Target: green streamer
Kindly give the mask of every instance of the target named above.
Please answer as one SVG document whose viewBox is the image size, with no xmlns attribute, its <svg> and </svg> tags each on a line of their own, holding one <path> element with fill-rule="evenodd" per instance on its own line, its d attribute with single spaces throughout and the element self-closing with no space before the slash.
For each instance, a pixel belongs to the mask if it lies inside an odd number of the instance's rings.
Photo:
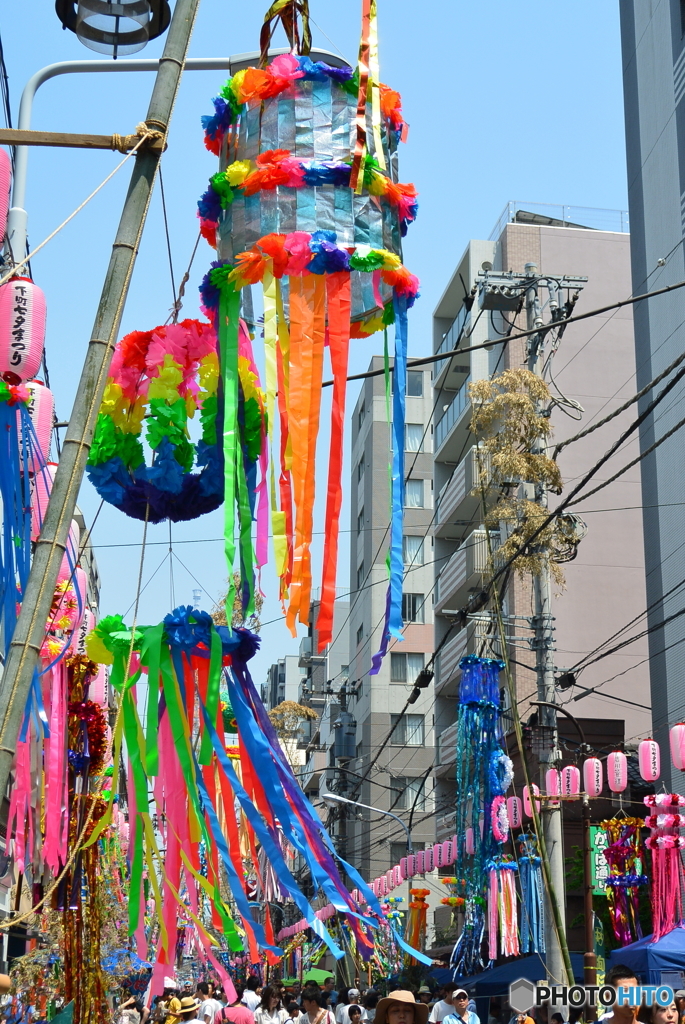
<svg viewBox="0 0 685 1024">
<path fill-rule="evenodd" d="M 223 442 L 224 464 L 224 516 L 225 552 L 228 569 L 229 587 L 226 599 L 226 621 L 231 622 L 235 590 L 233 580 L 233 568 L 235 556 L 235 512 L 237 464 L 240 453 L 238 440 L 238 335 L 240 304 L 240 295 L 231 281 L 221 281 L 218 322 L 218 329 L 223 391 Z"/>
</svg>

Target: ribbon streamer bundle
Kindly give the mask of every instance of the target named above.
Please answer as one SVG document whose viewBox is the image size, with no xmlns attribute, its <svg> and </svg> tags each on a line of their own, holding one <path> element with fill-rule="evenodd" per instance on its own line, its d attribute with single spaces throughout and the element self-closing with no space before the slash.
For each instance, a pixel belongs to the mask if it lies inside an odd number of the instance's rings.
<svg viewBox="0 0 685 1024">
<path fill-rule="evenodd" d="M 652 861 L 652 875 L 651 898 L 653 922 L 653 941 L 657 940 L 677 926 L 683 925 L 685 918 L 685 873 L 683 868 L 682 851 L 685 846 L 685 837 L 681 834 L 685 824 L 685 815 L 681 814 L 685 803 L 685 796 L 663 793 L 644 797 L 644 802 L 652 813 L 645 819 L 645 826 L 652 830 L 644 845 L 650 850 Z"/>
<path fill-rule="evenodd" d="M 123 707 L 114 739 L 114 764 L 118 764 L 124 742 L 127 764 L 128 823 L 122 821 L 123 808 L 112 799 L 94 832 L 91 843 L 112 824 L 126 825 L 130 866 L 128 929 L 142 958 L 148 954 L 144 915 L 143 880 L 144 870 L 159 922 L 153 982 L 159 987 L 175 958 L 175 940 L 179 920 L 192 921 L 204 954 L 230 987 L 230 982 L 215 952 L 212 928 L 220 929 L 233 953 L 246 948 L 253 963 L 260 960 L 260 949 L 276 960 L 283 952 L 275 943 L 269 908 L 270 897 L 292 900 L 304 915 L 309 928 L 339 957 L 344 953 L 322 921 L 313 911 L 292 874 L 292 857 L 297 854 L 308 867 L 314 884 L 344 918 L 362 960 L 373 955 L 372 917 L 362 915 L 339 876 L 329 836 L 296 782 L 273 727 L 252 682 L 247 666 L 260 641 L 248 631 L 216 626 L 207 613 L 181 607 L 155 627 L 139 627 L 133 637 L 118 615 L 102 620 L 86 642 L 90 656 L 111 664 L 111 685 L 120 693 Z M 379 901 L 350 865 L 344 866 L 373 915 L 381 917 Z M 222 684 L 227 694 L 238 743 L 227 743 L 221 695 Z M 139 712 L 139 689 L 146 687 L 148 709 L 142 721 Z M 130 676 L 125 673 L 130 644 L 137 654 Z M 263 908 L 257 921 L 250 910 L 255 901 Z M 156 809 L 156 828 L 152 823 L 150 792 Z"/>
<path fill-rule="evenodd" d="M 520 854 L 518 859 L 522 906 L 521 910 L 520 949 L 522 954 L 545 952 L 545 916 L 543 879 L 537 838 L 531 834 L 522 834 L 519 839 Z"/>
<path fill-rule="evenodd" d="M 643 825 L 642 820 L 629 817 L 604 820 L 600 826 L 607 835 L 607 847 L 603 854 L 611 870 L 606 880 L 608 906 L 613 930 L 620 945 L 625 946 L 642 937 L 638 913 L 639 887 L 646 884 L 648 880 L 642 869 L 644 852 L 641 848 L 640 830 Z"/>
<path fill-rule="evenodd" d="M 272 458 L 268 484 L 276 569 L 288 626 L 294 634 L 297 620 L 308 625 L 312 585 L 311 549 L 317 447 L 325 351 L 328 347 L 333 386 L 321 597 L 317 626 L 320 648 L 331 641 L 341 498 L 343 428 L 349 342 L 394 323 L 392 516 L 389 599 L 384 636 L 401 637 L 403 465 L 408 310 L 418 293 L 418 281 L 401 263 L 401 236 L 417 211 L 415 188 L 397 182 L 397 144 L 404 130 L 399 95 L 378 82 L 375 4 L 366 1 L 359 69 L 312 62 L 306 51 L 280 55 L 265 67 L 243 69 L 230 79 L 214 102 L 214 114 L 203 119 L 207 148 L 220 157 L 220 167 L 198 205 L 203 234 L 219 253 L 201 288 L 203 307 L 217 326 L 224 388 L 225 530 L 227 559 L 232 566 L 235 528 L 243 540 L 248 530 L 242 515 L 237 469 L 237 392 L 241 291 L 260 282 L 263 290 L 266 412 L 272 450 L 278 421 L 278 447 Z M 244 602 L 249 606 L 251 577 L 243 574 Z M 297 44 L 291 14 L 287 29 Z M 309 38 L 304 14 L 302 40 Z M 246 569 L 246 550 L 241 547 L 241 561 Z"/>
<path fill-rule="evenodd" d="M 464 881 L 465 918 L 463 931 L 453 951 L 451 963 L 457 974 L 467 976 L 482 968 L 481 946 L 485 929 L 485 910 L 490 870 L 497 872 L 501 847 L 508 838 L 509 828 L 504 795 L 513 778 L 513 767 L 504 750 L 500 709 L 499 674 L 504 666 L 500 660 L 468 656 L 459 663 L 462 672 L 457 721 L 456 775 L 457 789 L 456 816 L 457 873 Z M 516 931 L 515 917 L 502 925 L 503 936 Z M 515 916 L 516 900 L 507 900 L 506 905 Z M 491 934 L 491 944 L 497 940 Z"/>
</svg>

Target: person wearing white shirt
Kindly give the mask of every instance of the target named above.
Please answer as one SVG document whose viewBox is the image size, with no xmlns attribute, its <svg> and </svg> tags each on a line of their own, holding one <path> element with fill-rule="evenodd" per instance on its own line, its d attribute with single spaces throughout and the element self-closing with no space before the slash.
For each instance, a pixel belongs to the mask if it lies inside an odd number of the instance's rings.
<svg viewBox="0 0 685 1024">
<path fill-rule="evenodd" d="M 267 985 L 262 991 L 260 1004 L 254 1012 L 255 1024 L 285 1024 L 289 1019 L 288 1011 L 282 1007 L 280 997 L 278 990 L 275 986 Z"/>
<path fill-rule="evenodd" d="M 243 1004 L 253 1011 L 259 1007 L 260 1003 L 261 984 L 258 976 L 252 975 L 247 980 L 245 989 L 241 1000 Z"/>
<path fill-rule="evenodd" d="M 435 1003 L 430 1012 L 429 1019 L 429 1024 L 440 1024 L 449 1014 L 453 1014 L 455 1010 L 452 1000 L 453 993 L 460 987 L 454 983 L 447 983 L 443 989 L 443 997 Z"/>
<path fill-rule="evenodd" d="M 335 1016 L 336 1024 L 351 1024 L 349 1011 L 350 1005 L 359 1005 L 361 997 L 358 989 L 349 989 L 347 993 L 347 998 L 345 1004 L 337 1004 Z M 361 1006 L 361 1021 L 366 1021 L 368 1017 L 367 1010 Z"/>
</svg>

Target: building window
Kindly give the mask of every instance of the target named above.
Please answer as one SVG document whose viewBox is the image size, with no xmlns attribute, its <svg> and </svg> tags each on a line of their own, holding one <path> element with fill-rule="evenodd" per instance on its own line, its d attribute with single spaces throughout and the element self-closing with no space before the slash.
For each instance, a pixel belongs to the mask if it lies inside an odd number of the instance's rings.
<svg viewBox="0 0 685 1024">
<path fill-rule="evenodd" d="M 423 372 L 409 370 L 407 373 L 407 378 L 406 393 L 408 397 L 423 397 Z"/>
<path fill-rule="evenodd" d="M 422 423 L 405 423 L 405 451 L 412 452 L 421 452 L 423 449 L 423 440 L 425 429 Z"/>
<path fill-rule="evenodd" d="M 364 634 L 364 628 L 362 623 L 358 629 L 356 635 L 356 640 L 357 646 L 362 642 Z"/>
<path fill-rule="evenodd" d="M 340 671 L 340 675 L 343 680 L 347 680 L 349 677 L 349 665 L 341 665 Z"/>
<path fill-rule="evenodd" d="M 425 602 L 424 594 L 416 593 L 404 593 L 402 597 L 402 616 L 405 623 L 419 623 L 423 624 L 425 620 L 424 610 Z"/>
<path fill-rule="evenodd" d="M 362 401 L 358 414 L 358 430 L 362 430 L 361 429 L 365 416 L 365 401 Z"/>
<path fill-rule="evenodd" d="M 392 806 L 396 809 L 409 811 L 413 808 L 417 811 L 423 811 L 426 807 L 425 791 L 426 787 L 426 778 L 397 777 L 390 780 L 392 793 L 391 798 Z"/>
<path fill-rule="evenodd" d="M 356 745 L 356 760 L 360 760 L 363 755 L 363 743 L 361 742 Z"/>
<path fill-rule="evenodd" d="M 390 677 L 390 682 L 402 683 L 414 685 L 419 674 L 424 666 L 424 657 L 423 653 L 399 653 L 391 652 Z"/>
<path fill-rule="evenodd" d="M 405 566 L 416 566 L 423 565 L 424 561 L 424 540 L 423 536 L 413 535 L 404 535 L 403 540 L 403 558 Z"/>
<path fill-rule="evenodd" d="M 365 579 L 365 570 L 364 561 L 362 561 L 357 570 L 357 590 L 361 590 Z"/>
<path fill-rule="evenodd" d="M 405 494 L 405 507 L 412 508 L 424 508 L 424 479 L 419 479 L 411 478 L 406 481 Z"/>
<path fill-rule="evenodd" d="M 406 842 L 391 842 L 390 847 L 391 866 L 399 864 L 402 858 L 406 857 L 408 852 Z M 425 842 L 412 842 L 414 853 L 425 849 Z"/>
<path fill-rule="evenodd" d="M 410 714 L 408 715 L 391 715 L 391 725 L 394 729 L 391 741 L 391 745 L 410 746 L 423 746 L 425 742 L 424 715 Z"/>
<path fill-rule="evenodd" d="M 363 505 L 357 517 L 357 537 L 361 534 L 364 528 L 364 508 Z"/>
<path fill-rule="evenodd" d="M 362 479 L 365 471 L 365 458 L 364 453 L 362 453 L 357 468 L 357 479 L 359 483 Z"/>
</svg>

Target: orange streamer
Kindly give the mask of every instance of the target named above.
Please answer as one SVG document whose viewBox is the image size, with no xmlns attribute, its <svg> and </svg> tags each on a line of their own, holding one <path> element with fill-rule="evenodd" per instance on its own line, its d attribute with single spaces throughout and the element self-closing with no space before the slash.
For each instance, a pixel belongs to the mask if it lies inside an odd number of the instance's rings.
<svg viewBox="0 0 685 1024">
<path fill-rule="evenodd" d="M 327 275 L 326 280 L 329 348 L 333 380 L 330 450 L 325 523 L 326 527 L 323 562 L 323 572 L 320 608 L 317 623 L 318 645 L 319 652 L 332 641 L 339 531 L 339 522 L 342 500 L 343 437 L 350 330 L 351 291 L 349 275 L 345 271 Z"/>
<path fill-rule="evenodd" d="M 295 637 L 298 613 L 300 622 L 308 623 L 311 594 L 311 545 L 315 488 L 315 452 L 319 426 L 325 330 L 325 281 L 323 276 L 290 277 L 290 393 L 289 422 L 292 451 L 292 475 L 295 512 L 295 529 L 290 601 L 285 621 Z"/>
<path fill-rule="evenodd" d="M 356 142 L 350 178 L 350 188 L 355 192 L 359 191 L 360 187 L 362 164 L 367 148 L 366 141 L 366 111 L 369 76 L 371 14 L 371 0 L 362 0 L 362 26 L 358 62 L 359 81 L 356 120 Z"/>
</svg>

